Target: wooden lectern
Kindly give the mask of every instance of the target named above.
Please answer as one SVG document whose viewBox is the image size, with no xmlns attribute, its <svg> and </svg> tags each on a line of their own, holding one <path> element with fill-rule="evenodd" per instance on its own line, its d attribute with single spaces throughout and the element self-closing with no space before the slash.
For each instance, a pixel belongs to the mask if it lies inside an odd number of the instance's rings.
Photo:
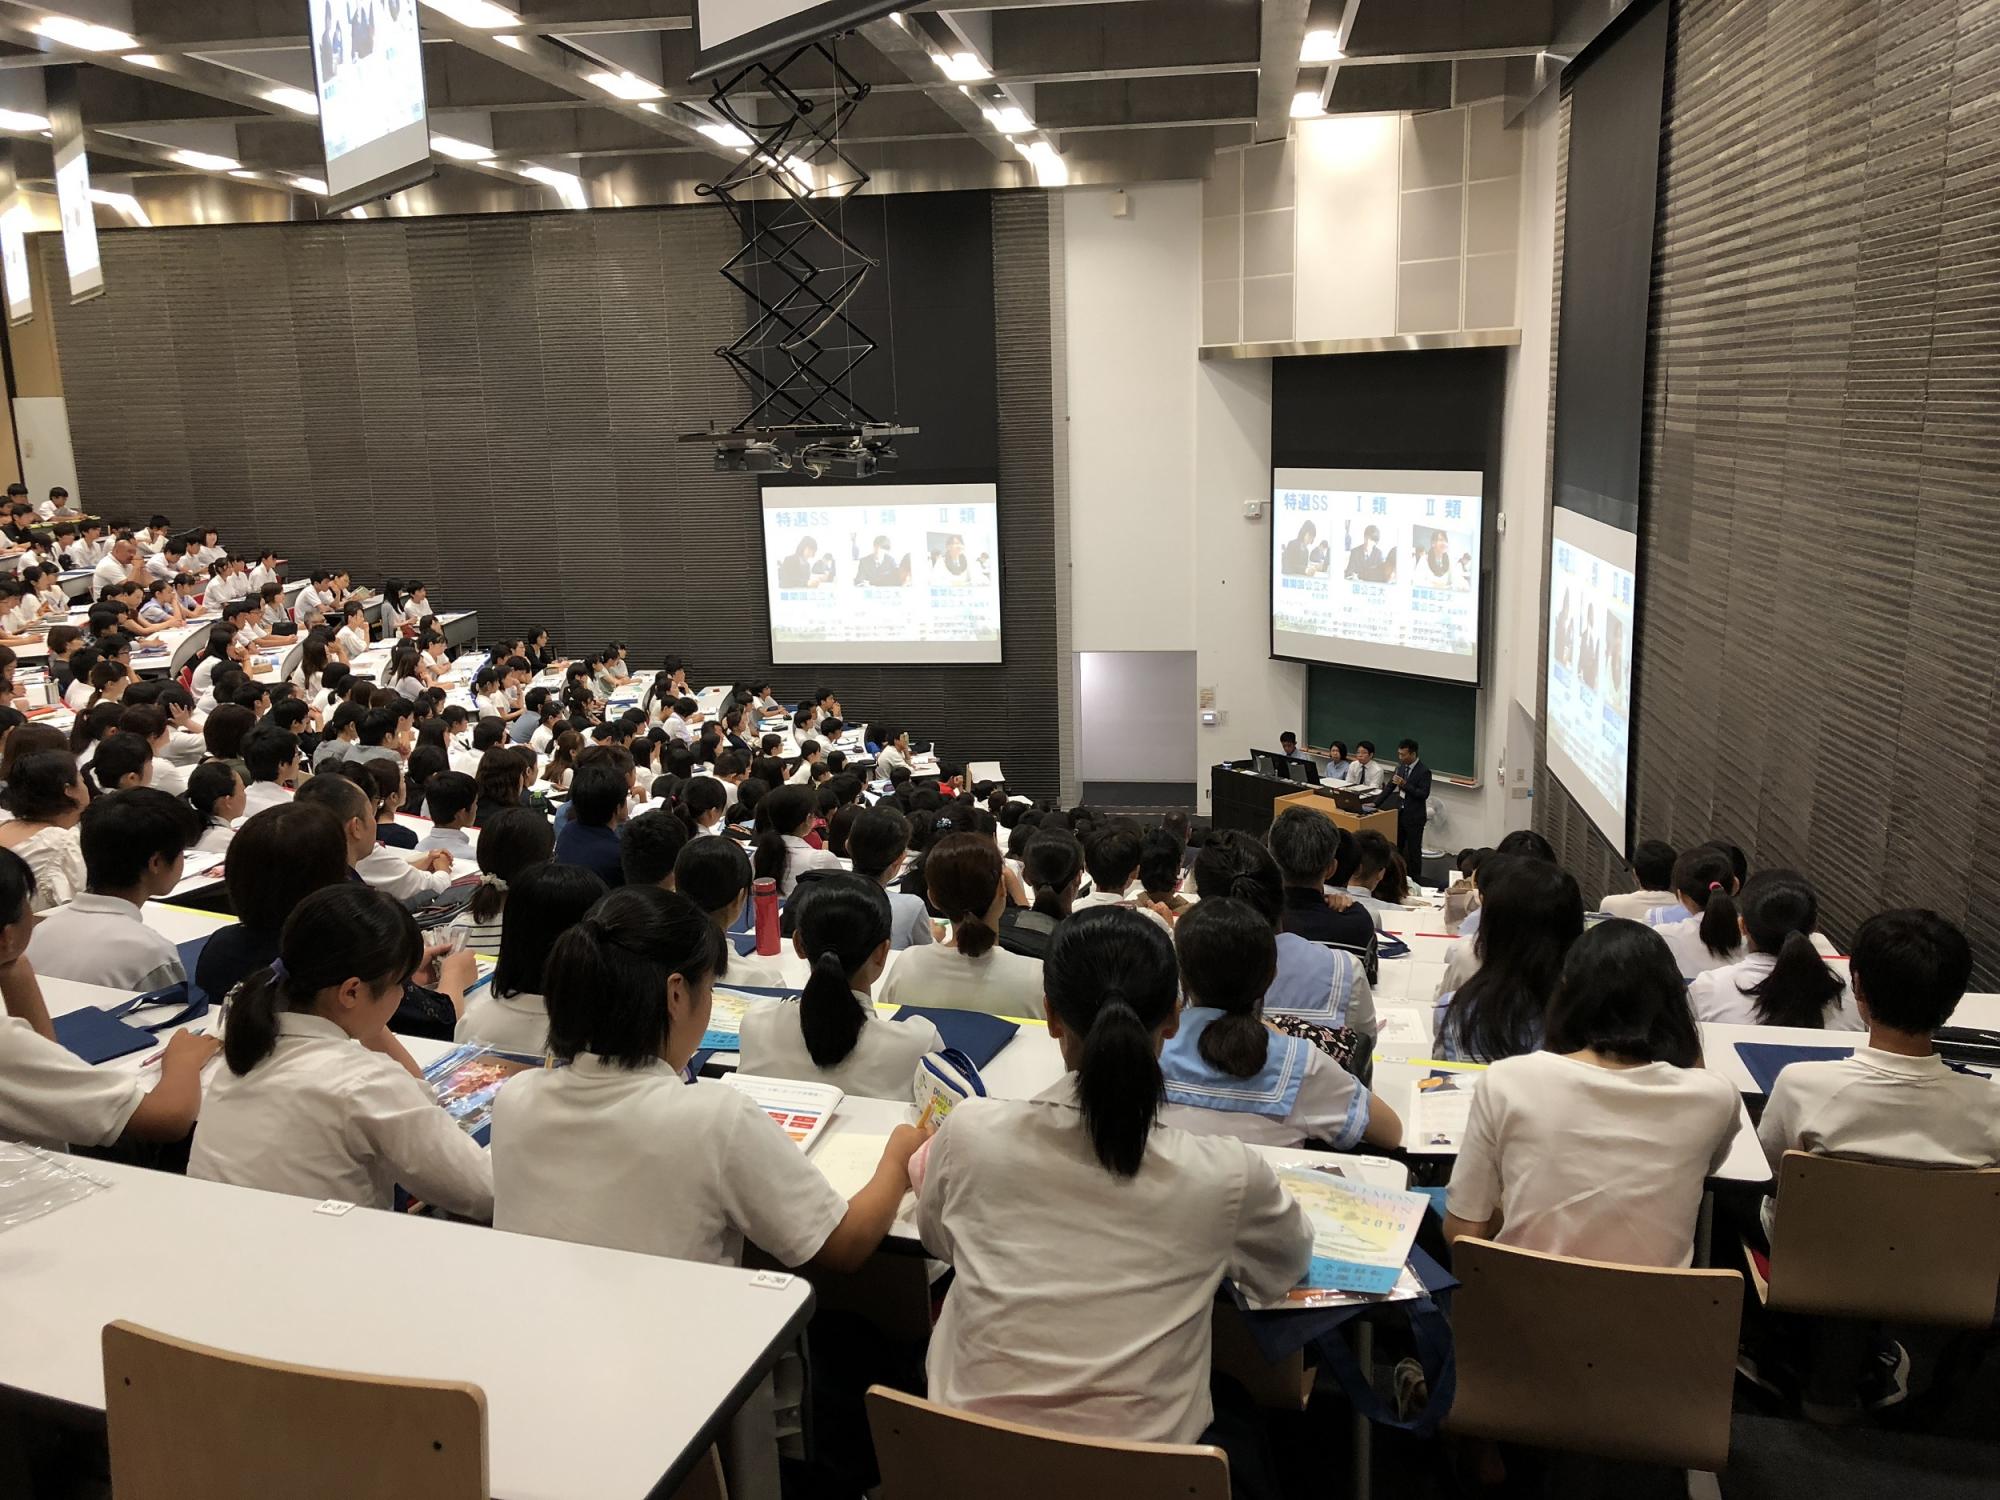
<svg viewBox="0 0 2000 1500">
<path fill-rule="evenodd" d="M 1369 832 L 1379 833 L 1393 845 L 1397 842 L 1399 818 L 1396 810 L 1392 809 L 1369 813 L 1353 813 L 1341 809 L 1332 797 L 1323 793 L 1308 791 L 1277 798 L 1273 803 L 1273 820 L 1289 808 L 1300 807 L 1320 814 L 1342 828 L 1354 834 Z"/>
</svg>

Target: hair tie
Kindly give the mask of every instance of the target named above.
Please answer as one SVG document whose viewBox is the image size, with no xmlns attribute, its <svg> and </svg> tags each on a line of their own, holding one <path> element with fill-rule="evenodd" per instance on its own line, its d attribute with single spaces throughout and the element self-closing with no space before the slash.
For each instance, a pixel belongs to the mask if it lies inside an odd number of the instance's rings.
<svg viewBox="0 0 2000 1500">
<path fill-rule="evenodd" d="M 281 957 L 273 959 L 270 968 L 275 982 L 282 982 L 288 978 L 289 972 Z"/>
<path fill-rule="evenodd" d="M 508 883 L 504 878 L 486 871 L 480 871 L 478 878 L 480 885 L 489 886 L 504 893 L 508 888 Z"/>
<path fill-rule="evenodd" d="M 1707 889 L 1711 892 L 1722 889 L 1721 882 L 1711 881 Z"/>
</svg>

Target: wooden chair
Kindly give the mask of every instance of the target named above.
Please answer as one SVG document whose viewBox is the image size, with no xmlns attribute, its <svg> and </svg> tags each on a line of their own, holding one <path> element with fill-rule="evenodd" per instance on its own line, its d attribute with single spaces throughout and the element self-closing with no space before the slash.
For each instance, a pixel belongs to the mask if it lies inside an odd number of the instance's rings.
<svg viewBox="0 0 2000 1500">
<path fill-rule="evenodd" d="M 112 1491 L 118 1500 L 264 1500 L 280 1494 L 291 1500 L 488 1500 L 489 1488 L 485 1395 L 476 1385 L 360 1375 L 251 1358 L 170 1337 L 121 1320 L 106 1325 L 102 1339 Z"/>
<path fill-rule="evenodd" d="M 927 1500 L 946 1493 L 954 1500 L 1019 1500 L 1022 1495 L 1080 1496 L 1094 1494 L 1130 1495 L 1152 1500 L 1230 1500 L 1229 1462 L 1220 1448 L 1082 1438 L 954 1410 L 877 1385 L 867 1392 L 869 1423 L 880 1471 L 882 1500 Z"/>
<path fill-rule="evenodd" d="M 1787 1312 L 1977 1329 L 1991 1327 L 2000 1290 L 2000 1169 L 1958 1170 L 1901 1167 L 1791 1151 L 1780 1162 L 1776 1214 L 1768 1283 L 1753 1283 L 1771 1309 Z"/>
<path fill-rule="evenodd" d="M 1618 1460 L 1718 1472 L 1726 1465 L 1743 1280 L 1735 1271 L 1642 1268 L 1547 1255 L 1462 1237 L 1453 1246 L 1453 1268 L 1462 1283 L 1451 1299 L 1458 1388 L 1446 1426 L 1453 1432 Z"/>
</svg>

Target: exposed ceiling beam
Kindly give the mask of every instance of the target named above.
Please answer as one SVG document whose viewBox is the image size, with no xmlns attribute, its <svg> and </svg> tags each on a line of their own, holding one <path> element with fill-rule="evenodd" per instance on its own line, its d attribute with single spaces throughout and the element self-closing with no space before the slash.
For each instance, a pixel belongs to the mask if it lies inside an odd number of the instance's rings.
<svg viewBox="0 0 2000 1500">
<path fill-rule="evenodd" d="M 884 18 L 862 24 L 857 33 L 922 92 L 965 132 L 997 159 L 1018 165 L 1019 160 L 1008 138 L 996 132 L 985 120 L 978 103 L 958 86 L 944 79 L 932 59 L 932 47 L 922 32 Z"/>
<path fill-rule="evenodd" d="M 1259 142 L 1284 139 L 1290 127 L 1290 107 L 1299 81 L 1300 55 L 1310 0 L 1261 0 L 1260 43 L 1255 137 Z"/>
</svg>

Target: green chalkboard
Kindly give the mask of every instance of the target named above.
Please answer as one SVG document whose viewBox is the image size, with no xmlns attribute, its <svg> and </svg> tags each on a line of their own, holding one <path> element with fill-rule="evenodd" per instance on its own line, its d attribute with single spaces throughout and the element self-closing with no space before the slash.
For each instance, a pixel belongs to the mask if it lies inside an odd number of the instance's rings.
<svg viewBox="0 0 2000 1500">
<path fill-rule="evenodd" d="M 1381 760 L 1393 761 L 1395 744 L 1405 736 L 1418 740 L 1423 758 L 1437 774 L 1471 778 L 1478 774 L 1476 739 L 1478 692 L 1476 686 L 1432 681 L 1336 666 L 1313 665 L 1308 668 L 1306 743 L 1313 749 L 1322 749 L 1337 737 L 1351 748 L 1358 739 L 1371 739 Z"/>
</svg>

